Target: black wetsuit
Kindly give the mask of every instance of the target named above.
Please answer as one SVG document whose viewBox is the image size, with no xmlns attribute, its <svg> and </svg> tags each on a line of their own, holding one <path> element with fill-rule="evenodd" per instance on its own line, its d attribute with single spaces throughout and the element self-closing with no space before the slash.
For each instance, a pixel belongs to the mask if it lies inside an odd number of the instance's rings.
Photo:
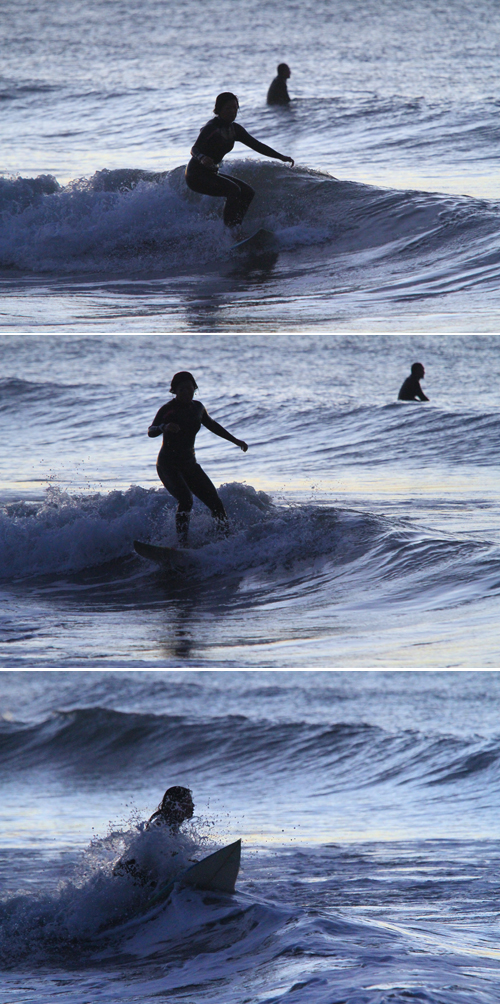
<svg viewBox="0 0 500 1004">
<path fill-rule="evenodd" d="M 267 93 L 267 105 L 285 105 L 291 102 L 287 87 L 286 78 L 279 75 L 277 75 L 272 82 Z"/>
<path fill-rule="evenodd" d="M 229 123 L 217 115 L 203 127 L 191 151 L 192 156 L 186 168 L 185 176 L 188 187 L 198 193 L 227 198 L 222 219 L 227 226 L 240 225 L 255 194 L 254 190 L 244 182 L 228 175 L 219 175 L 218 170 L 224 156 L 233 149 L 234 143 L 238 141 L 259 153 L 281 160 L 285 159 L 277 151 L 253 138 L 241 125 L 235 122 Z M 212 170 L 200 162 L 200 156 L 209 156 L 214 162 L 215 166 Z"/>
<path fill-rule="evenodd" d="M 148 432 L 149 437 L 155 437 L 161 434 L 159 425 L 175 423 L 179 426 L 179 432 L 163 432 L 163 443 L 157 458 L 157 471 L 160 479 L 167 490 L 178 502 L 176 518 L 177 532 L 183 544 L 187 542 L 189 515 L 193 505 L 193 493 L 208 507 L 221 526 L 227 523 L 227 517 L 224 506 L 217 493 L 216 488 L 196 460 L 194 445 L 196 436 L 202 424 L 211 431 L 232 442 L 237 441 L 209 416 L 203 404 L 198 401 L 192 401 L 185 405 L 174 398 L 159 409 Z"/>
<path fill-rule="evenodd" d="M 418 399 L 422 401 L 427 401 L 429 400 L 422 390 L 418 378 L 412 374 L 406 378 L 400 389 L 398 396 L 398 400 L 411 401 Z"/>
</svg>

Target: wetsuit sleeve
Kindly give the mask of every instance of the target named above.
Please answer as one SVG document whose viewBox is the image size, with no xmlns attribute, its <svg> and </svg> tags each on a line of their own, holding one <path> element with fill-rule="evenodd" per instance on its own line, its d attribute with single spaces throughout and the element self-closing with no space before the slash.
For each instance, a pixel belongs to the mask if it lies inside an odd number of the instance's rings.
<svg viewBox="0 0 500 1004">
<path fill-rule="evenodd" d="M 419 387 L 415 392 L 417 397 L 422 401 L 429 401 L 429 398 L 425 395 L 420 386 Z"/>
<path fill-rule="evenodd" d="M 155 438 L 163 433 L 163 429 L 159 428 L 160 425 L 162 425 L 166 418 L 166 412 L 167 408 L 164 404 L 159 410 L 156 415 L 152 423 L 148 429 L 148 436 L 151 438 Z"/>
<path fill-rule="evenodd" d="M 257 152 L 269 157 L 275 158 L 284 161 L 288 159 L 272 148 L 260 142 L 253 137 L 238 123 L 234 123 L 235 139 L 240 142 L 246 145 Z"/>
<path fill-rule="evenodd" d="M 239 441 L 230 433 L 227 431 L 218 423 L 210 417 L 205 408 L 201 417 L 201 423 L 210 431 L 224 439 L 238 445 Z"/>
</svg>

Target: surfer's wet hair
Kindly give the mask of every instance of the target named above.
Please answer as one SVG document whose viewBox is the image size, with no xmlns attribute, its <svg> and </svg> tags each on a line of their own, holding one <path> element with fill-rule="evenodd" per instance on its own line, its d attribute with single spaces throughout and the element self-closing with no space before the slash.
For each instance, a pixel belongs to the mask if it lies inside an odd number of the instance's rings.
<svg viewBox="0 0 500 1004">
<path fill-rule="evenodd" d="M 235 100 L 238 108 L 239 108 L 239 103 L 238 99 L 236 95 L 230 92 L 222 92 L 217 96 L 214 107 L 214 114 L 219 115 L 225 105 L 229 102 Z"/>
<path fill-rule="evenodd" d="M 176 831 L 182 822 L 192 816 L 194 806 L 191 789 L 181 786 L 171 786 L 165 793 L 160 803 L 148 822 L 160 819 L 172 827 Z"/>
<path fill-rule="evenodd" d="M 190 372 L 186 371 L 180 371 L 174 375 L 171 381 L 170 390 L 172 393 L 176 393 L 176 389 L 181 383 L 189 381 L 191 382 L 195 391 L 199 388 L 193 376 Z M 188 790 L 187 788 L 182 790 Z"/>
<path fill-rule="evenodd" d="M 422 377 L 425 371 L 423 365 L 419 362 L 414 362 L 411 367 L 411 374 L 417 377 Z"/>
</svg>

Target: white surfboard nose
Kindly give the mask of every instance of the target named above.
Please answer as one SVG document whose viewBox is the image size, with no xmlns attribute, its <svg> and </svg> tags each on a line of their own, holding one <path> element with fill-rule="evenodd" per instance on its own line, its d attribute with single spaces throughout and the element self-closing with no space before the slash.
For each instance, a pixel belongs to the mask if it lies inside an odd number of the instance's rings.
<svg viewBox="0 0 500 1004">
<path fill-rule="evenodd" d="M 234 892 L 236 879 L 239 871 L 241 852 L 241 838 L 208 856 L 188 869 L 181 877 L 182 883 L 196 886 L 203 889 L 230 893 Z"/>
</svg>

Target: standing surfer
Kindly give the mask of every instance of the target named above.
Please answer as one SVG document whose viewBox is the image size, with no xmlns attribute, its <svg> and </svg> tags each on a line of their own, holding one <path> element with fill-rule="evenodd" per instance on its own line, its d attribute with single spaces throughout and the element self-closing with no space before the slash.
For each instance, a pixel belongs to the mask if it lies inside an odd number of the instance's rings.
<svg viewBox="0 0 500 1004">
<path fill-rule="evenodd" d="M 186 182 L 189 188 L 196 192 L 226 199 L 223 217 L 224 223 L 229 227 L 236 227 L 240 225 L 247 211 L 255 193 L 251 186 L 231 176 L 218 174 L 219 168 L 224 156 L 232 150 L 235 142 L 240 142 L 259 153 L 294 165 L 293 159 L 278 152 L 255 139 L 239 124 L 235 122 L 239 106 L 238 98 L 230 92 L 224 92 L 217 96 L 214 109 L 215 116 L 202 129 L 191 151 L 191 158 L 185 172 Z"/>
<path fill-rule="evenodd" d="M 196 436 L 202 424 L 213 433 L 237 445 L 243 452 L 247 452 L 248 446 L 245 442 L 236 438 L 210 417 L 202 403 L 193 399 L 197 384 L 192 374 L 186 371 L 174 374 L 170 388 L 175 397 L 160 408 L 148 430 L 148 436 L 152 438 L 163 434 L 163 443 L 157 459 L 158 476 L 167 490 L 178 502 L 176 517 L 176 529 L 180 546 L 187 547 L 190 514 L 193 503 L 193 493 L 209 508 L 218 525 L 219 531 L 225 535 L 229 531 L 226 511 L 214 485 L 196 460 L 194 445 Z"/>
</svg>

